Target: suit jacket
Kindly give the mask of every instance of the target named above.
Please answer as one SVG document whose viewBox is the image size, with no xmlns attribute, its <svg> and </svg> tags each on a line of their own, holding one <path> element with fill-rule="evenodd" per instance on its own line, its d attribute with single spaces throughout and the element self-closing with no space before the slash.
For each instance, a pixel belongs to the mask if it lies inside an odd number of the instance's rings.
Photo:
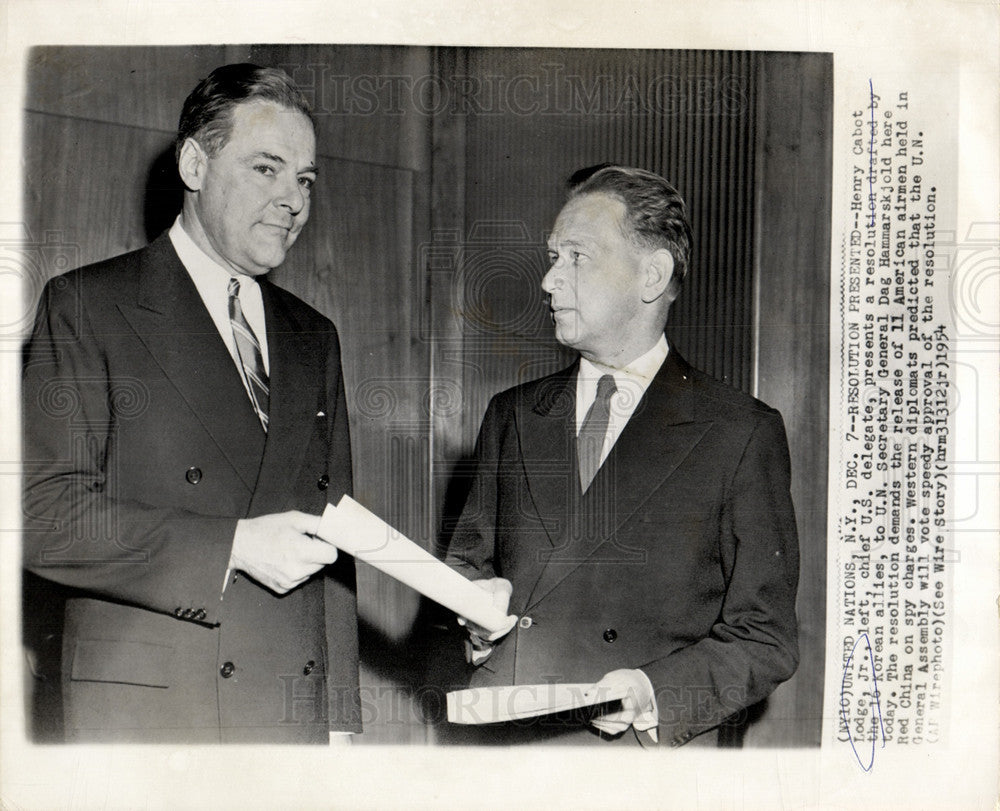
<svg viewBox="0 0 1000 811">
<path fill-rule="evenodd" d="M 794 672 L 798 662 L 795 601 L 798 573 L 797 535 L 789 490 L 789 457 L 782 419 L 775 410 L 695 370 L 672 349 L 585 495 L 580 495 L 575 440 L 576 366 L 503 392 L 491 400 L 476 444 L 474 481 L 449 551 L 448 561 L 471 577 L 505 576 L 514 584 L 510 610 L 522 619 L 473 676 L 473 685 L 595 681 L 617 668 L 640 668 L 652 680 L 658 705 L 660 742 L 679 745 L 764 697 Z"/>
<path fill-rule="evenodd" d="M 143 249 L 56 278 L 47 285 L 24 361 L 24 565 L 33 572 L 76 589 L 66 608 L 62 672 L 66 734 L 70 740 L 213 741 L 328 741 L 328 728 L 359 731 L 356 595 L 353 563 L 347 556 L 283 597 L 227 568 L 237 519 L 296 509 L 317 513 L 351 487 L 350 443 L 337 335 L 332 323 L 289 293 L 261 280 L 270 362 L 269 432 L 264 435 L 234 362 L 166 234 Z"/>
</svg>

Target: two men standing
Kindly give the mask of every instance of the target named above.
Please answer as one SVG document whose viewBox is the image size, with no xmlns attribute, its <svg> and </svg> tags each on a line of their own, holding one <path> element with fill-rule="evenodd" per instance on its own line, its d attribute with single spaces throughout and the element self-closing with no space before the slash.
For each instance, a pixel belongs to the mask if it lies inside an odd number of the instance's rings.
<svg viewBox="0 0 1000 811">
<path fill-rule="evenodd" d="M 171 229 L 146 248 L 60 277 L 46 288 L 24 362 L 25 567 L 75 590 L 66 608 L 62 673 L 66 732 L 69 740 L 326 742 L 329 731 L 361 731 L 354 562 L 314 536 L 323 507 L 351 490 L 350 442 L 337 332 L 327 319 L 265 278 L 283 261 L 309 216 L 310 190 L 317 174 L 314 130 L 307 103 L 284 73 L 247 64 L 215 70 L 186 100 L 177 137 L 177 167 L 185 188 L 183 210 Z M 475 684 L 594 683 L 628 692 L 625 701 L 580 721 L 522 726 L 485 738 L 589 741 L 612 740 L 682 744 L 769 693 L 797 667 L 795 601 L 798 561 L 786 438 L 778 412 L 693 370 L 666 341 L 663 326 L 688 268 L 691 236 L 682 200 L 664 179 L 643 170 L 607 166 L 575 186 L 552 231 L 545 280 L 557 340 L 581 355 L 570 369 L 496 395 L 486 413 L 476 449 L 477 471 L 447 562 L 488 587 L 520 620 L 499 640 L 471 634 Z"/>
</svg>

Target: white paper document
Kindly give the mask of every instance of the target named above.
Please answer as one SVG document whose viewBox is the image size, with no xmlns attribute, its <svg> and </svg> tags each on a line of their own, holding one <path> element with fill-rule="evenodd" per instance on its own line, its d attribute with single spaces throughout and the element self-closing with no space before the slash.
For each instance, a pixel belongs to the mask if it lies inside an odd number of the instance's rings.
<svg viewBox="0 0 1000 811">
<path fill-rule="evenodd" d="M 346 494 L 337 505 L 328 504 L 317 531 L 317 536 L 347 553 L 396 579 L 492 633 L 511 628 L 516 620 L 515 616 L 508 616 L 494 606 L 491 594 L 476 585 L 390 526 Z"/>
<path fill-rule="evenodd" d="M 449 722 L 459 724 L 482 724 L 500 722 L 561 712 L 623 699 L 627 692 L 627 687 L 600 687 L 596 684 L 577 683 L 573 684 L 542 684 L 484 687 L 454 691 L 447 693 L 447 716 Z"/>
</svg>

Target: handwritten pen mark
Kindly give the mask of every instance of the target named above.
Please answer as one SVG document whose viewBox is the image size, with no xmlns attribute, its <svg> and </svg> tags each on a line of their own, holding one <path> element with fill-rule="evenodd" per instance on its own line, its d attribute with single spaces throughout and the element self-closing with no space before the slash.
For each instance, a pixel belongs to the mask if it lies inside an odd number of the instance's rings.
<svg viewBox="0 0 1000 811">
<path fill-rule="evenodd" d="M 863 640 L 868 654 L 869 664 L 871 668 L 873 691 L 873 713 L 878 717 L 878 724 L 881 740 L 881 748 L 885 748 L 886 741 L 873 653 L 870 641 L 867 633 L 861 633 L 855 643 L 845 665 L 841 689 L 841 715 L 847 730 L 848 738 L 855 756 L 863 771 L 868 772 L 873 768 L 875 753 L 875 734 L 871 738 L 871 749 L 868 764 L 864 764 L 855 745 L 850 723 L 845 709 L 844 692 L 849 671 L 857 647 Z"/>
<path fill-rule="evenodd" d="M 871 218 L 868 224 L 868 228 L 874 228 L 876 219 L 875 214 L 874 178 L 875 174 L 874 163 L 874 156 L 876 123 L 875 119 L 876 97 L 874 93 L 872 78 L 869 78 L 870 106 L 871 113 L 870 132 L 869 159 L 869 173 L 868 177 L 869 193 L 869 205 Z"/>
</svg>

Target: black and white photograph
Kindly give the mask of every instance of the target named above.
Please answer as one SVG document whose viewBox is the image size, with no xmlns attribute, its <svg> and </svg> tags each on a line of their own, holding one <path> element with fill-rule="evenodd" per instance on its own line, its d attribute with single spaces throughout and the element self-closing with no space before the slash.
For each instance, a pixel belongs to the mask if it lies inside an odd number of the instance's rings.
<svg viewBox="0 0 1000 811">
<path fill-rule="evenodd" d="M 613 702 L 647 703 L 654 737 L 676 746 L 705 733 L 714 744 L 818 745 L 823 646 L 827 336 L 813 325 L 826 320 L 830 167 L 830 55 L 520 49 L 259 46 L 245 49 L 37 48 L 30 55 L 25 188 L 28 231 L 58 237 L 75 265 L 121 260 L 55 278 L 43 293 L 24 362 L 26 633 L 44 687 L 62 686 L 34 702 L 39 724 L 65 740 L 309 741 L 317 721 L 383 744 L 448 741 L 445 689 L 468 681 L 460 637 L 440 632 L 450 617 L 421 609 L 418 592 L 322 547 L 308 521 L 345 493 L 474 580 L 505 590 L 516 626 L 492 642 L 469 632 L 476 680 L 499 685 L 592 684 L 637 693 L 595 705 L 605 711 L 486 728 L 484 739 L 640 743 L 631 723 L 598 720 Z M 609 446 L 582 481 L 580 439 L 603 369 L 623 390 L 608 396 L 598 444 Z M 254 277 L 262 327 L 252 330 L 227 283 Z M 202 288 L 217 268 L 217 306 L 232 348 L 226 357 Z M 244 530 L 280 547 L 281 562 L 241 552 Z M 246 146 L 213 174 L 213 160 L 239 135 L 246 110 Z M 157 129 L 157 117 L 181 109 L 178 134 Z M 298 422 L 277 433 L 282 399 Z M 206 281 L 184 269 L 183 254 L 206 267 Z M 68 631 L 58 629 L 57 596 L 64 597 Z M 288 366 L 268 368 L 259 345 Z M 576 401 L 589 375 L 590 398 Z"/>
<path fill-rule="evenodd" d="M 21 83 L 3 118 L 18 145 L 3 227 L 5 376 L 12 381 L 5 433 L 4 720 L 5 800 L 21 807 L 287 807 L 608 807 L 643 804 L 714 808 L 875 804 L 877 797 L 926 797 L 930 808 L 970 804 L 995 782 L 996 726 L 968 709 L 973 694 L 995 706 L 996 599 L 995 402 L 997 256 L 996 181 L 969 192 L 968 87 L 992 83 L 986 66 L 949 53 L 935 74 L 909 80 L 917 44 L 870 57 L 838 37 L 673 36 L 624 42 L 566 31 L 482 40 L 461 24 L 439 36 L 428 12 L 418 42 L 391 24 L 337 34 L 305 17 L 269 38 L 259 20 L 200 35 L 181 19 L 169 35 L 149 37 L 137 6 L 117 36 L 27 36 L 15 59 Z M 978 764 L 951 800 L 940 781 L 956 759 Z M 670 28 L 668 11 L 624 10 L 633 27 Z M 926 785 L 894 793 L 912 763 L 927 760 Z M 976 612 L 990 623 L 979 655 L 968 644 Z"/>
</svg>

